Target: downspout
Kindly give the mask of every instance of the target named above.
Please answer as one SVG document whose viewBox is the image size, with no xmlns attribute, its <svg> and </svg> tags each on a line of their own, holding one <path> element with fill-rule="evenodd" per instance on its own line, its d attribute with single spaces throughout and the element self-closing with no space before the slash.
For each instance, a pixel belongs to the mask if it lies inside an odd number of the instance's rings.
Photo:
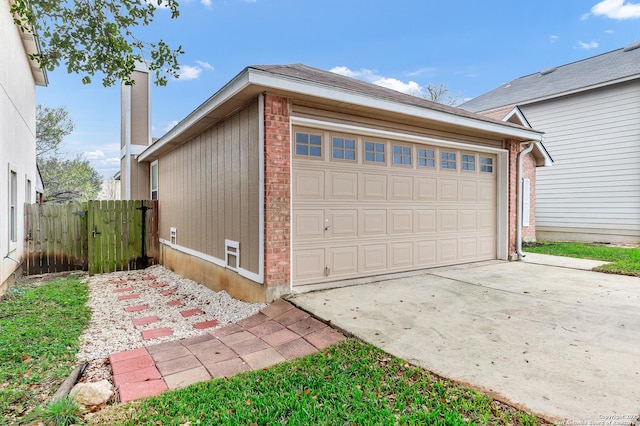
<svg viewBox="0 0 640 426">
<path fill-rule="evenodd" d="M 519 257 L 524 258 L 525 256 L 522 250 L 522 200 L 523 195 L 522 192 L 522 177 L 523 159 L 525 155 L 532 151 L 536 142 L 534 141 L 521 142 L 521 146 L 528 143 L 528 146 L 518 154 L 517 175 L 517 226 L 516 247 L 516 251 Z"/>
</svg>

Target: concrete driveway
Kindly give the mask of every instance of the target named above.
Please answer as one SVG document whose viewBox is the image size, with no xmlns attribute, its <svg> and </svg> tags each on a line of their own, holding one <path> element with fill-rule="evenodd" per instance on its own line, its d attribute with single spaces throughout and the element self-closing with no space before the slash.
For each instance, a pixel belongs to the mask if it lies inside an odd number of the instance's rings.
<svg viewBox="0 0 640 426">
<path fill-rule="evenodd" d="M 614 421 L 606 424 L 627 424 L 640 416 L 640 279 L 530 263 L 496 261 L 430 270 L 422 275 L 394 279 L 380 282 L 295 295 L 289 298 L 295 304 L 340 328 L 386 351 L 442 376 L 470 385 L 514 405 L 536 413 L 551 421 Z"/>
</svg>

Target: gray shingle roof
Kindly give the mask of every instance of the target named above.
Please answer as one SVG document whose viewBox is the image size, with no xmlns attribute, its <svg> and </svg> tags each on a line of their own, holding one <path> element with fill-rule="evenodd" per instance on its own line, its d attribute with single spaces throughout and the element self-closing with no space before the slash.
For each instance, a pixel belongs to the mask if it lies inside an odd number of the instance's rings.
<svg viewBox="0 0 640 426">
<path fill-rule="evenodd" d="M 445 105 L 383 87 L 377 85 L 341 75 L 328 71 L 311 67 L 303 64 L 290 64 L 288 65 L 254 65 L 247 67 L 253 69 L 309 82 L 328 86 L 352 92 L 362 93 L 377 98 L 445 112 L 456 115 L 483 121 L 496 122 L 514 127 L 523 127 L 511 123 L 507 123 L 458 108 Z"/>
<path fill-rule="evenodd" d="M 508 105 L 520 104 L 537 99 L 549 97 L 629 78 L 640 78 L 640 43 L 633 43 L 626 47 L 582 60 L 521 77 L 473 99 L 461 105 L 460 108 L 475 112 L 485 111 Z"/>
</svg>

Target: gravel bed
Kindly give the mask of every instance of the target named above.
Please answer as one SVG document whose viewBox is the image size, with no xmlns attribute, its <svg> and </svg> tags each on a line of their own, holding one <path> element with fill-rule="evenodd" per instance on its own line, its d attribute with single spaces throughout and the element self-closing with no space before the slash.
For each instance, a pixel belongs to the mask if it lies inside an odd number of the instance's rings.
<svg viewBox="0 0 640 426">
<path fill-rule="evenodd" d="M 81 336 L 81 346 L 77 355 L 78 360 L 89 362 L 82 381 L 96 381 L 104 378 L 111 379 L 111 373 L 106 359 L 109 354 L 208 333 L 215 328 L 201 329 L 192 327 L 196 323 L 214 319 L 218 321 L 217 328 L 233 323 L 257 313 L 266 305 L 262 303 L 246 303 L 233 298 L 226 291 L 215 292 L 202 285 L 178 275 L 160 266 L 156 265 L 143 270 L 109 273 L 86 278 L 89 288 L 89 305 L 92 315 L 89 327 Z M 143 341 L 142 330 L 171 327 L 173 335 Z M 150 316 L 159 316 L 159 321 L 143 326 L 134 326 L 132 319 Z M 201 309 L 205 313 L 183 318 L 180 312 L 191 309 Z M 126 312 L 124 308 L 138 305 L 148 305 L 147 309 L 136 312 Z M 127 300 L 118 300 L 118 296 L 133 294 L 139 294 L 138 298 Z M 180 306 L 170 306 L 167 302 L 178 299 L 183 300 Z M 134 290 L 115 294 L 115 289 L 130 287 Z M 110 280 L 127 280 L 126 284 L 113 285 Z M 174 293 L 164 296 L 160 291 L 174 289 Z M 150 288 L 151 284 L 168 284 L 164 287 Z M 157 277 L 152 280 L 142 280 L 150 276 Z"/>
</svg>

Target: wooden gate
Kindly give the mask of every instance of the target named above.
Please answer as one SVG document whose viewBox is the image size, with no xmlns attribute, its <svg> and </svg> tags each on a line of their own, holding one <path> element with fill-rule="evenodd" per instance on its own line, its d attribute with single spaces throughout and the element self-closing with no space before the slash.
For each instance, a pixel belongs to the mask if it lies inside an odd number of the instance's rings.
<svg viewBox="0 0 640 426">
<path fill-rule="evenodd" d="M 27 274 L 37 274 L 81 269 L 86 270 L 91 274 L 143 268 L 156 262 L 159 246 L 157 225 L 158 211 L 158 202 L 149 200 L 123 201 L 110 200 L 79 203 L 32 205 L 25 205 L 25 227 L 26 231 L 25 254 L 27 261 Z"/>
</svg>

